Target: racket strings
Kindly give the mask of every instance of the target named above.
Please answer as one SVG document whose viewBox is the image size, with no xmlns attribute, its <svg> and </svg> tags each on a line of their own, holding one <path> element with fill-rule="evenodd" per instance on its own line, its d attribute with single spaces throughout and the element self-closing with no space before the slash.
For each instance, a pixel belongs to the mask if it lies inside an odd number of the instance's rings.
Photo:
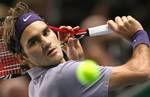
<svg viewBox="0 0 150 97">
<path fill-rule="evenodd" d="M 3 41 L 2 36 L 2 34 L 0 34 L 0 78 L 4 78 L 9 75 L 17 74 L 21 74 L 23 71 L 21 67 L 21 64 L 20 64 L 18 59 L 11 53 L 9 52 L 7 48 L 7 44 Z"/>
</svg>

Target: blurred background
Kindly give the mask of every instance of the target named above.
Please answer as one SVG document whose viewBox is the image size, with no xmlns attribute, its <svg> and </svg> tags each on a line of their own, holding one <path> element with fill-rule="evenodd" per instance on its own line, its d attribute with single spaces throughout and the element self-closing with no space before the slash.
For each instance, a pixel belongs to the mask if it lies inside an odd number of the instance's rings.
<svg viewBox="0 0 150 97">
<path fill-rule="evenodd" d="M 85 28 L 94 27 L 94 26 L 106 24 L 107 20 L 112 19 L 113 19 L 117 16 L 126 16 L 130 15 L 134 17 L 142 24 L 144 28 L 148 33 L 150 36 L 150 11 L 148 10 L 150 7 L 150 0 L 0 0 L 0 17 L 4 17 L 8 14 L 8 10 L 9 8 L 14 6 L 17 2 L 22 1 L 26 2 L 31 8 L 33 10 L 45 19 L 48 24 L 51 25 L 58 27 L 62 25 L 69 25 L 73 27 L 78 26 Z M 81 39 L 81 43 L 85 52 L 85 57 L 93 59 L 101 65 L 108 66 L 113 66 L 122 64 L 126 62 L 131 56 L 132 52 L 132 48 L 129 41 L 126 40 L 115 34 L 110 34 L 112 35 L 107 35 L 98 37 L 90 38 L 89 37 L 82 40 Z M 133 88 L 140 88 L 138 87 L 131 86 L 123 89 L 119 89 L 115 91 L 112 91 L 109 96 L 112 97 L 116 97 L 121 94 L 125 92 L 125 95 L 133 93 L 129 91 L 126 91 Z M 147 92 L 146 96 L 135 96 L 138 97 L 150 97 L 150 94 Z M 136 97 L 132 95 L 131 97 Z M 148 85 L 146 84 L 146 86 L 150 86 Z M 150 91 L 149 87 L 148 90 Z"/>
</svg>

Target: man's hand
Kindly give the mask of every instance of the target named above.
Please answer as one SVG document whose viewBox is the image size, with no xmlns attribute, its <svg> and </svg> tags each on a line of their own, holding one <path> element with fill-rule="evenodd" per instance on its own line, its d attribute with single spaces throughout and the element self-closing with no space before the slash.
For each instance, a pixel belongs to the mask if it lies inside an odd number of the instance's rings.
<svg viewBox="0 0 150 97">
<path fill-rule="evenodd" d="M 115 19 L 115 20 L 116 21 L 110 20 L 107 22 L 109 26 L 113 31 L 126 38 L 129 39 L 139 30 L 143 30 L 143 28 L 141 24 L 135 19 L 131 16 L 127 16 L 119 17 L 118 15 Z"/>
<path fill-rule="evenodd" d="M 84 55 L 82 47 L 78 39 L 74 38 L 73 34 L 72 36 L 71 34 L 58 32 L 58 34 L 57 32 L 58 38 L 61 42 L 62 43 L 67 42 L 67 44 L 62 47 L 63 50 L 67 55 L 69 59 L 80 60 L 84 59 Z M 70 26 L 61 26 L 60 29 L 66 29 L 72 31 L 76 31 L 81 28 L 78 26 L 73 28 Z"/>
</svg>

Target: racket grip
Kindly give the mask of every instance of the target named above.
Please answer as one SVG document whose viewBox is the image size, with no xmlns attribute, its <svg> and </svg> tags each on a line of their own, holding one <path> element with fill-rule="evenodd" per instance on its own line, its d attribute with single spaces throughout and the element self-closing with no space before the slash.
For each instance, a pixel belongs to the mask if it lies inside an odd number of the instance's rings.
<svg viewBox="0 0 150 97">
<path fill-rule="evenodd" d="M 105 35 L 110 34 L 113 32 L 108 26 L 109 25 L 102 25 L 94 27 L 93 27 L 86 29 L 88 30 L 88 34 L 90 37 L 97 36 Z"/>
</svg>

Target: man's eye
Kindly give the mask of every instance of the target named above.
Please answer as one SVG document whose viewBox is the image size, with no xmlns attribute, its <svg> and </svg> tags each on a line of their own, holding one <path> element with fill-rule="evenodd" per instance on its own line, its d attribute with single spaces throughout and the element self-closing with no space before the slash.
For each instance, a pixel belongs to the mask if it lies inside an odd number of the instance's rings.
<svg viewBox="0 0 150 97">
<path fill-rule="evenodd" d="M 50 30 L 48 28 L 47 30 L 43 32 L 43 36 L 48 36 L 50 32 Z"/>
<path fill-rule="evenodd" d="M 34 46 L 37 42 L 36 40 L 32 40 L 31 43 L 30 41 L 28 46 L 30 47 Z"/>
</svg>

